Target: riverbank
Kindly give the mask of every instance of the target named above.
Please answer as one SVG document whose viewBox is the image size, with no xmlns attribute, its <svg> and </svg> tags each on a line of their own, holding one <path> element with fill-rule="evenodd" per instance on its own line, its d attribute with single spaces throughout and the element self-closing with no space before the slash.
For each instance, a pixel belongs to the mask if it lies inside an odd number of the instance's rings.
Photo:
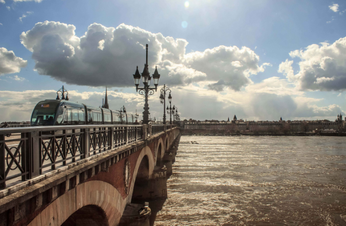
<svg viewBox="0 0 346 226">
<path fill-rule="evenodd" d="M 236 132 L 224 131 L 216 130 L 218 131 L 202 130 L 189 130 L 183 129 L 182 131 L 182 135 L 204 136 L 241 136 L 239 135 L 246 136 L 346 136 L 346 132 L 322 132 L 324 131 L 315 132 L 295 133 L 285 132 L 279 133 L 281 132 L 266 132 L 262 131 L 258 132 L 246 131 L 240 131 Z"/>
</svg>

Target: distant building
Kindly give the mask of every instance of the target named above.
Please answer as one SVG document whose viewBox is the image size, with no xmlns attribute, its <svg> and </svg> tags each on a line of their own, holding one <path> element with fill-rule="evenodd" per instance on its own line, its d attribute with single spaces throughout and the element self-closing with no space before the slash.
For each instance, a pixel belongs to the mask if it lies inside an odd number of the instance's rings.
<svg viewBox="0 0 346 226">
<path fill-rule="evenodd" d="M 107 94 L 107 88 L 106 86 L 106 90 L 104 102 L 102 106 L 102 108 L 106 108 L 109 109 L 108 99 Z"/>
</svg>

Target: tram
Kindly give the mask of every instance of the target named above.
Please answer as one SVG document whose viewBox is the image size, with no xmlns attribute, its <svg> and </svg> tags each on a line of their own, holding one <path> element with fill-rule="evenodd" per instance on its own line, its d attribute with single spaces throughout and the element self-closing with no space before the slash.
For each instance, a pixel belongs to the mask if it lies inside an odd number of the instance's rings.
<svg viewBox="0 0 346 226">
<path fill-rule="evenodd" d="M 137 124 L 137 115 L 131 114 L 126 113 L 126 111 L 118 111 L 110 110 L 106 108 L 100 108 L 88 106 L 84 104 L 75 103 L 64 100 L 56 100 L 46 100 L 38 102 L 33 111 L 31 117 L 31 126 L 37 126 L 60 125 L 71 125 L 94 124 Z"/>
</svg>

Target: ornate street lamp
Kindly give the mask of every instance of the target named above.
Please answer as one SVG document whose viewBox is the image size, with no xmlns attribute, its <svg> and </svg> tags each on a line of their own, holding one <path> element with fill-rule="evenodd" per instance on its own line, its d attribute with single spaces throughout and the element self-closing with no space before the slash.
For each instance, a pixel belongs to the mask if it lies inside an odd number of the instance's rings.
<svg viewBox="0 0 346 226">
<path fill-rule="evenodd" d="M 63 87 L 56 92 L 57 94 L 56 100 L 60 100 L 59 92 L 60 94 L 61 92 L 61 99 L 63 100 L 67 100 L 67 101 L 69 100 L 68 96 L 68 92 L 65 88 L 64 90 L 64 86 L 61 86 Z M 66 99 L 65 96 L 65 92 L 66 94 Z"/>
<path fill-rule="evenodd" d="M 163 107 L 163 124 L 166 124 L 166 109 L 165 111 L 166 107 L 166 92 L 170 91 L 169 92 L 169 98 L 170 98 L 169 100 L 173 99 L 172 98 L 171 94 L 171 90 L 164 84 L 164 86 L 165 87 L 161 88 L 160 92 L 161 92 L 160 96 L 161 104 L 162 102 L 164 106 Z"/>
<path fill-rule="evenodd" d="M 175 109 L 175 114 L 173 111 L 174 118 L 173 116 L 174 120 L 175 121 L 180 121 L 180 117 L 178 113 L 178 109 L 179 108 L 175 107 L 176 111 Z"/>
<path fill-rule="evenodd" d="M 124 106 L 120 108 L 119 113 L 120 111 L 120 117 L 122 121 L 125 115 L 126 117 L 126 110 L 125 106 Z M 125 116 L 125 122 L 126 124 L 127 119 Z"/>
<path fill-rule="evenodd" d="M 160 76 L 160 75 L 157 70 L 157 66 L 155 69 L 155 73 L 154 71 L 153 78 L 155 87 L 154 88 L 150 88 L 150 82 L 151 78 L 148 67 L 148 44 L 146 44 L 146 64 L 144 65 L 144 69 L 142 74 L 142 78 L 144 87 L 143 88 L 139 88 L 139 81 L 141 77 L 141 76 L 138 70 L 138 65 L 135 74 L 133 75 L 135 82 L 136 87 L 136 91 L 140 94 L 145 96 L 145 101 L 143 115 L 143 124 L 148 124 L 149 120 L 149 114 L 148 95 L 153 95 L 156 90 L 157 92 L 157 87 Z"/>
<path fill-rule="evenodd" d="M 174 105 L 172 109 L 171 105 L 171 101 L 169 101 L 170 105 L 170 107 L 167 106 L 167 113 L 170 114 L 170 124 L 172 124 L 172 114 L 174 114 L 175 108 L 175 107 Z"/>
</svg>

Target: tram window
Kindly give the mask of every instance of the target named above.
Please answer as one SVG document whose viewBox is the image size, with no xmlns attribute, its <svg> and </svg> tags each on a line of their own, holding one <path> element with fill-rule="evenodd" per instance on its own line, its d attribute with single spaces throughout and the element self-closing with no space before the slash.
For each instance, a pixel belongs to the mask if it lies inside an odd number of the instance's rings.
<svg viewBox="0 0 346 226">
<path fill-rule="evenodd" d="M 71 119 L 72 123 L 73 124 L 79 124 L 79 113 L 77 109 L 71 109 L 72 111 L 71 110 L 72 117 L 72 121 Z"/>
<path fill-rule="evenodd" d="M 96 122 L 98 121 L 98 116 L 96 112 L 94 112 L 92 113 L 92 117 L 95 123 Z"/>
<path fill-rule="evenodd" d="M 72 121 L 72 109 L 67 108 L 65 111 L 64 117 L 63 124 L 70 124 Z"/>
<path fill-rule="evenodd" d="M 110 123 L 111 121 L 111 116 L 108 112 L 104 112 L 104 122 L 106 123 Z"/>
<path fill-rule="evenodd" d="M 62 124 L 63 122 L 64 113 L 64 109 L 62 106 L 60 107 L 59 108 L 56 115 L 57 119 L 56 120 L 56 124 Z"/>
<path fill-rule="evenodd" d="M 121 120 L 118 113 L 113 113 L 113 123 L 120 123 L 121 121 Z"/>
<path fill-rule="evenodd" d="M 91 110 L 88 109 L 88 122 L 91 123 L 93 122 L 92 114 Z"/>
<path fill-rule="evenodd" d="M 92 117 L 94 122 L 102 122 L 102 116 L 100 112 L 92 112 Z"/>
<path fill-rule="evenodd" d="M 81 109 L 78 111 L 79 115 L 79 121 L 84 123 L 85 121 L 85 117 L 84 110 Z"/>
</svg>

